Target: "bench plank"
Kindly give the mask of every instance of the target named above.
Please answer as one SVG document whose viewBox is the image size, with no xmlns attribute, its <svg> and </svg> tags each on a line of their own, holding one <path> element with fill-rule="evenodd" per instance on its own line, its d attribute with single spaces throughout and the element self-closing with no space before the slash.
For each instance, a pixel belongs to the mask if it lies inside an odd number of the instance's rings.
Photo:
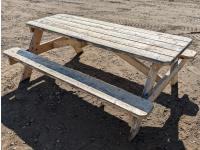
<svg viewBox="0 0 200 150">
<path fill-rule="evenodd" d="M 29 21 L 27 24 L 34 28 L 39 28 L 48 31 L 55 32 L 67 37 L 71 37 L 90 42 L 96 45 L 102 46 L 106 48 L 110 48 L 115 51 L 128 53 L 137 57 L 144 59 L 153 61 L 157 63 L 162 63 L 169 64 L 179 56 L 187 47 L 191 43 L 191 39 L 184 37 L 167 34 L 151 31 L 120 25 L 105 22 L 86 18 L 69 15 L 62 14 L 58 14 L 53 16 L 47 17 L 33 21 Z"/>
<path fill-rule="evenodd" d="M 27 65 L 44 73 L 56 79 L 58 79 L 68 83 L 84 90 L 109 102 L 119 107 L 129 111 L 130 112 L 137 117 L 144 117 L 148 115 L 151 111 L 153 107 L 152 102 L 149 101 L 132 94 L 124 90 L 109 84 L 103 81 L 94 78 L 75 70 L 68 68 L 56 63 L 42 57 L 21 49 L 19 48 L 14 48 L 4 51 L 4 54 L 17 60 L 21 62 L 26 65 Z"/>
</svg>

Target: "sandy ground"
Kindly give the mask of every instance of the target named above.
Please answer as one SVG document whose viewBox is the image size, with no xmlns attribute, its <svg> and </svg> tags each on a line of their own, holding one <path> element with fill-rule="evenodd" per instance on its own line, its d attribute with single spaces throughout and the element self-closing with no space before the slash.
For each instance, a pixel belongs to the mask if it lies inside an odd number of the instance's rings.
<svg viewBox="0 0 200 150">
<path fill-rule="evenodd" d="M 31 149 L 42 150 L 74 150 L 121 149 L 125 150 L 132 149 L 150 149 L 191 150 L 200 149 L 200 115 L 199 111 L 200 99 L 200 0 L 175 0 L 170 2 L 166 0 L 139 0 L 135 1 L 125 0 L 22 0 L 2 0 L 2 51 L 12 47 L 20 47 L 27 48 L 29 44 L 31 35 L 28 28 L 24 25 L 27 21 L 58 13 L 64 13 L 73 14 L 106 21 L 158 31 L 180 35 L 192 38 L 193 42 L 190 48 L 198 52 L 197 57 L 186 65 L 181 71 L 179 75 L 180 95 L 180 100 L 175 100 L 169 93 L 170 89 L 168 86 L 155 103 L 155 108 L 149 117 L 143 121 L 141 129 L 137 137 L 131 143 L 127 141 L 129 129 L 127 123 L 117 118 L 127 118 L 124 114 L 108 107 L 111 113 L 116 114 L 114 116 L 104 112 L 99 99 L 69 85 L 54 80 L 37 72 L 34 71 L 30 82 L 19 83 L 23 67 L 19 63 L 12 66 L 8 65 L 8 59 L 2 56 L 2 116 L 2 150 L 27 150 Z M 75 56 L 75 52 L 71 47 L 67 47 L 50 51 L 43 56 L 56 61 L 69 67 L 74 68 L 139 95 L 141 93 L 145 79 L 145 76 L 110 52 L 90 46 L 84 48 L 84 53 L 79 56 Z M 44 40 L 49 39 L 56 35 L 45 34 Z M 94 103 L 96 106 L 89 104 Z"/>
</svg>

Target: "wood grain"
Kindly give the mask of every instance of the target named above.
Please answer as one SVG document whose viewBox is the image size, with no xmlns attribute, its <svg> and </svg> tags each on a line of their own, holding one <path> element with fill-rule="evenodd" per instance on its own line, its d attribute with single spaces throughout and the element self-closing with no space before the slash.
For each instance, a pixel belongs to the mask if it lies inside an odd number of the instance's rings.
<svg viewBox="0 0 200 150">
<path fill-rule="evenodd" d="M 192 41 L 190 38 L 157 32 L 142 29 L 120 25 L 112 23 L 91 19 L 75 16 L 64 14 L 59 14 L 43 18 L 33 21 L 29 21 L 27 24 L 32 27 L 37 28 L 51 32 L 55 32 L 67 37 L 70 37 L 89 42 L 93 44 L 101 46 L 106 47 L 110 50 L 127 53 L 143 59 L 153 61 L 156 63 L 170 64 L 174 60 L 185 50 Z"/>
<path fill-rule="evenodd" d="M 4 54 L 17 60 L 21 62 L 26 65 L 27 65 L 44 73 L 56 79 L 58 79 L 68 83 L 84 90 L 109 102 L 110 103 L 115 105 L 128 111 L 137 117 L 144 117 L 148 115 L 151 111 L 153 107 L 152 102 L 149 101 L 132 94 L 124 90 L 97 79 L 94 78 L 75 70 L 63 66 L 37 55 L 36 55 L 25 50 L 21 50 L 20 48 L 14 48 L 4 51 Z"/>
</svg>

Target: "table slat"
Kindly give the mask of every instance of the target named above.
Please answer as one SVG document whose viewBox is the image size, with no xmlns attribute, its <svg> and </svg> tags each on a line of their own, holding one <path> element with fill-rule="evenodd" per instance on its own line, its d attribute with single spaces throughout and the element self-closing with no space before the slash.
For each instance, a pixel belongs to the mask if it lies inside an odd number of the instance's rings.
<svg viewBox="0 0 200 150">
<path fill-rule="evenodd" d="M 58 33 L 64 36 L 71 37 L 86 41 L 102 47 L 108 48 L 118 52 L 127 53 L 146 60 L 150 60 L 159 63 L 164 63 L 169 64 L 181 54 L 190 43 L 191 39 L 184 37 L 167 34 L 135 28 L 96 20 L 80 17 L 69 15 L 61 14 L 47 17 L 33 21 L 29 21 L 27 24 L 35 28 L 39 28 L 45 30 Z"/>
</svg>

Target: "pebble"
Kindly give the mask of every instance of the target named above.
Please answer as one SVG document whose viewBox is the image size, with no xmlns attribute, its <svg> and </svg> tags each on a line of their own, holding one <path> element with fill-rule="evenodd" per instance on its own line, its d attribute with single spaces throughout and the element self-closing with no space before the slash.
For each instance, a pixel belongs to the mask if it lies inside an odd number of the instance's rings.
<svg viewBox="0 0 200 150">
<path fill-rule="evenodd" d="M 191 140 L 191 143 L 195 143 L 197 142 L 193 140 L 192 142 Z"/>
<path fill-rule="evenodd" d="M 12 132 L 10 131 L 6 132 L 9 134 L 12 134 Z"/>
</svg>

